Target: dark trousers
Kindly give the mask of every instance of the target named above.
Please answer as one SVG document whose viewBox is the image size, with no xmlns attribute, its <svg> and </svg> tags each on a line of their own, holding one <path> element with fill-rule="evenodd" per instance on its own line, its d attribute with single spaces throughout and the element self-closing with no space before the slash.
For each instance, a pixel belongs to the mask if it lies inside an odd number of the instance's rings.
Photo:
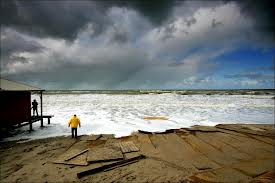
<svg viewBox="0 0 275 183">
<path fill-rule="evenodd" d="M 72 134 L 72 138 L 77 138 L 77 128 L 71 128 Z"/>
<path fill-rule="evenodd" d="M 38 113 L 37 108 L 33 108 L 33 116 L 35 116 L 35 111 L 37 116 L 38 116 Z"/>
</svg>

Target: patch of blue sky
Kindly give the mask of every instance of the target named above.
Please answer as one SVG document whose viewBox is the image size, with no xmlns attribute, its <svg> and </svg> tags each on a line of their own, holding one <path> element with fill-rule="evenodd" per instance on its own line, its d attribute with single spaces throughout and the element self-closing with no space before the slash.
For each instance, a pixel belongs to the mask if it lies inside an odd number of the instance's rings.
<svg viewBox="0 0 275 183">
<path fill-rule="evenodd" d="M 220 61 L 227 65 L 225 66 L 230 66 L 230 65 L 234 68 L 238 67 L 246 70 L 253 69 L 257 68 L 270 67 L 274 64 L 275 50 L 275 49 L 264 50 L 260 49 L 240 48 L 242 49 L 235 50 L 231 52 L 227 53 L 226 53 L 216 58 L 215 60 Z"/>
</svg>

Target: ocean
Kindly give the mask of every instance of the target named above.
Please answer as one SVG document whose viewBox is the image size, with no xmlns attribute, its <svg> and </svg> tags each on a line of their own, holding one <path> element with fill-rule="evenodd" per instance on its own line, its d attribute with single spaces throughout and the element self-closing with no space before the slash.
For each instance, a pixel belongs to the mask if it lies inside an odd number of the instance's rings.
<svg viewBox="0 0 275 183">
<path fill-rule="evenodd" d="M 236 123 L 251 123 L 274 124 L 274 102 L 273 95 L 229 95 L 211 94 L 181 95 L 173 92 L 155 93 L 148 92 L 144 94 L 130 93 L 110 93 L 106 92 L 102 93 L 87 91 L 73 91 L 69 92 L 56 91 L 52 92 L 46 92 L 43 96 L 43 111 L 44 115 L 55 115 L 51 120 L 51 124 L 47 126 L 47 121 L 44 122 L 45 127 L 40 128 L 40 121 L 33 124 L 34 131 L 28 132 L 28 126 L 23 127 L 14 131 L 13 136 L 5 139 L 6 140 L 33 139 L 70 135 L 71 131 L 67 123 L 71 116 L 75 114 L 81 119 L 81 126 L 78 130 L 78 135 L 91 134 L 115 134 L 116 137 L 126 136 L 138 130 L 151 131 L 164 131 L 170 129 L 189 127 L 193 125 L 206 125 L 213 126 L 217 124 Z M 156 116 L 163 116 L 168 118 L 168 120 L 144 120 L 144 117 L 153 117 Z M 40 101 L 39 96 L 34 94 L 31 98 Z"/>
</svg>

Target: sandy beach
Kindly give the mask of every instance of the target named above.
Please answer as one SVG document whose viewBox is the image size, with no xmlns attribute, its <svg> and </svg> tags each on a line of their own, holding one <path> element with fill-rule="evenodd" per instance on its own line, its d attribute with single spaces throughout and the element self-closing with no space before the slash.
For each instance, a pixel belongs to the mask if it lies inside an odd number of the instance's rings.
<svg viewBox="0 0 275 183">
<path fill-rule="evenodd" d="M 272 182 L 275 180 L 274 163 L 274 125 L 240 124 L 231 125 L 229 124 L 222 124 L 214 127 L 206 126 L 194 126 L 190 128 L 175 129 L 160 133 L 154 133 L 142 131 L 136 132 L 126 137 L 116 138 L 112 135 L 103 134 L 101 135 L 83 135 L 74 140 L 69 136 L 64 136 L 28 141 L 17 141 L 1 142 L 1 151 L 0 178 L 1 182 Z M 136 160 L 130 163 L 112 167 L 104 171 L 99 171 L 95 173 L 89 173 L 82 176 L 78 176 L 79 173 L 84 171 L 108 166 L 113 164 L 122 160 L 118 160 L 112 161 L 105 157 L 105 161 L 91 162 L 91 153 L 93 154 L 92 158 L 96 159 L 97 155 L 95 151 L 111 156 L 107 151 L 118 145 L 128 144 L 132 144 L 139 149 L 134 152 L 127 152 L 122 148 L 123 161 L 132 160 L 130 159 L 144 154 L 144 158 Z M 72 157 L 64 161 L 65 158 Z"/>
</svg>

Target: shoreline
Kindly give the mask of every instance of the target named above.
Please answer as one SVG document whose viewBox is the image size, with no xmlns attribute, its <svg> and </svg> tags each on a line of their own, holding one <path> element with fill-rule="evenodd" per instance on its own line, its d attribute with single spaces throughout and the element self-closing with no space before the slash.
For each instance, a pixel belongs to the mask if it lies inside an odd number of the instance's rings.
<svg viewBox="0 0 275 183">
<path fill-rule="evenodd" d="M 112 134 L 92 135 L 85 135 L 79 136 L 77 140 L 73 139 L 69 136 L 62 136 L 24 141 L 20 140 L 14 141 L 0 142 L 1 171 L 0 178 L 2 182 L 86 182 L 163 182 L 171 181 L 176 182 L 216 182 L 251 182 L 255 181 L 262 182 L 275 179 L 274 164 L 272 160 L 274 160 L 275 134 L 274 124 L 222 124 L 214 126 L 202 126 L 196 125 L 189 128 L 171 129 L 164 132 L 149 132 L 143 131 L 135 132 L 128 136 L 116 138 Z M 117 143 L 134 143 L 139 150 L 137 152 L 123 153 L 124 159 L 130 159 L 141 153 L 146 158 L 121 167 L 116 167 L 112 170 L 100 172 L 79 178 L 77 176 L 78 173 L 92 168 L 99 168 L 114 161 L 107 162 L 85 164 L 87 157 L 83 159 L 82 155 L 71 160 L 66 164 L 62 163 L 56 164 L 55 162 L 66 155 L 66 153 L 76 151 L 82 151 L 88 148 L 92 151 L 95 149 L 103 149 L 111 146 Z"/>
<path fill-rule="evenodd" d="M 62 134 L 64 135 L 52 136 L 39 138 L 26 138 L 7 140 L 8 139 L 14 137 L 19 134 L 15 133 L 16 134 L 7 134 L 9 135 L 2 137 L 4 138 L 0 138 L 0 143 L 9 142 L 28 142 L 30 141 L 54 138 L 63 138 L 70 137 L 71 135 L 71 134 L 69 131 L 67 135 Z M 226 124 L 237 125 L 275 125 L 274 123 L 261 123 L 253 122 L 255 123 L 249 122 L 245 123 L 220 123 L 216 125 L 195 125 L 188 127 L 181 127 L 176 129 L 188 129 L 193 127 L 194 126 L 205 126 L 214 127 L 218 125 Z M 113 135 L 114 135 L 115 138 L 121 138 L 129 136 L 134 133 L 138 133 L 140 131 L 145 131 L 143 130 L 138 130 L 130 132 L 129 135 L 115 136 L 115 134 L 110 134 Z M 167 130 L 157 131 L 148 131 L 148 133 L 157 133 L 155 134 L 161 133 L 165 133 L 165 131 L 168 131 L 172 129 L 165 129 Z M 93 133 L 89 134 L 82 134 L 78 136 L 81 136 L 99 135 L 102 133 Z M 36 130 L 40 130 L 42 129 L 38 129 Z M 43 127 L 44 128 L 48 126 Z M 6 132 L 9 133 L 11 132 Z M 30 131 L 29 133 L 31 133 Z"/>
</svg>

